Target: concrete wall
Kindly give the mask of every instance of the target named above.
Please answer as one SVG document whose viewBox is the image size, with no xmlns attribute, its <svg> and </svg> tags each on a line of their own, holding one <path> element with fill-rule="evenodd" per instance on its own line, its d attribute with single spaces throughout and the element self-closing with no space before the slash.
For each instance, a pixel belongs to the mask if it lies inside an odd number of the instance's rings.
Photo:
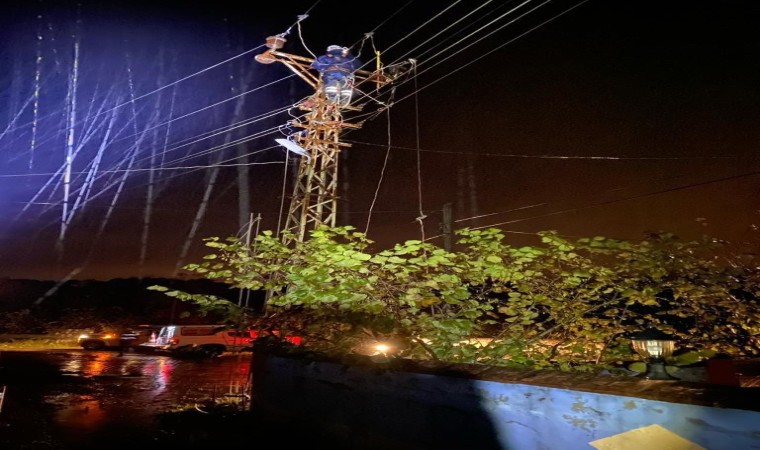
<svg viewBox="0 0 760 450">
<path fill-rule="evenodd" d="M 578 390 L 476 378 L 470 371 L 448 368 L 430 373 L 392 370 L 381 366 L 313 361 L 255 353 L 253 360 L 253 409 L 269 417 L 295 424 L 308 424 L 323 433 L 336 437 L 351 448 L 374 449 L 449 449 L 572 450 L 576 449 L 633 450 L 731 450 L 760 449 L 760 411 L 711 406 L 586 391 L 583 386 Z M 635 392 L 639 383 L 672 383 L 640 380 L 615 380 L 608 376 L 612 383 L 625 384 L 623 389 Z"/>
</svg>

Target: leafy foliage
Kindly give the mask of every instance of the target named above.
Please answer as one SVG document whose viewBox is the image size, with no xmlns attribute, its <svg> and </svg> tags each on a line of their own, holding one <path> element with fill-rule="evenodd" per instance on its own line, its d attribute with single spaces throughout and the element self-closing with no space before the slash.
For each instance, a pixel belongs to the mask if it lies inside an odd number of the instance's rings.
<svg viewBox="0 0 760 450">
<path fill-rule="evenodd" d="M 667 233 L 654 234 L 638 243 L 598 237 L 569 240 L 552 231 L 540 232 L 542 246 L 514 248 L 506 243 L 502 230 L 458 230 L 460 251 L 448 252 L 429 243 L 411 240 L 377 252 L 370 252 L 372 241 L 351 227 L 317 228 L 308 240 L 287 246 L 270 231 L 262 233 L 248 246 L 236 238 L 208 238 L 206 244 L 216 252 L 205 257 L 202 263 L 185 266 L 188 271 L 238 287 L 272 293 L 258 319 L 301 334 L 307 346 L 320 351 L 353 351 L 368 340 L 393 338 L 401 344 L 401 356 L 423 359 L 562 370 L 596 370 L 630 358 L 629 334 L 651 325 L 680 338 L 681 346 L 733 355 L 757 355 L 760 351 L 760 311 L 758 307 L 758 273 L 752 264 L 726 264 L 716 257 L 723 243 L 708 238 L 686 243 Z M 217 308 L 217 300 L 174 291 L 173 296 Z M 252 312 L 237 310 L 227 301 L 231 314 L 246 314 L 253 321 Z"/>
</svg>

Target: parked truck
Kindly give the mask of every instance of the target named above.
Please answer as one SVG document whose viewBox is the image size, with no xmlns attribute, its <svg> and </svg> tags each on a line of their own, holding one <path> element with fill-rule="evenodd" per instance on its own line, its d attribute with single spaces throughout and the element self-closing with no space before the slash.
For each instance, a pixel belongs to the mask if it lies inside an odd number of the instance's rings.
<svg viewBox="0 0 760 450">
<path fill-rule="evenodd" d="M 212 324 L 202 325 L 168 325 L 161 328 L 154 340 L 140 344 L 136 350 L 154 353 L 162 353 L 174 356 L 194 356 L 215 357 L 220 356 L 226 352 L 237 352 L 251 350 L 253 339 L 250 332 L 235 330 L 226 325 Z"/>
</svg>

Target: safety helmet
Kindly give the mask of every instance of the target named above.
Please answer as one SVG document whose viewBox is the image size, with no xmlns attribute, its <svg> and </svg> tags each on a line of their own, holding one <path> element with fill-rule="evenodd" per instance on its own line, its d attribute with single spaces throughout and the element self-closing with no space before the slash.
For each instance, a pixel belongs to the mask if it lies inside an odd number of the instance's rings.
<svg viewBox="0 0 760 450">
<path fill-rule="evenodd" d="M 328 53 L 333 52 L 337 52 L 335 51 L 341 52 L 345 49 L 344 48 L 343 46 L 335 45 L 331 45 L 327 47 L 327 51 Z"/>
</svg>

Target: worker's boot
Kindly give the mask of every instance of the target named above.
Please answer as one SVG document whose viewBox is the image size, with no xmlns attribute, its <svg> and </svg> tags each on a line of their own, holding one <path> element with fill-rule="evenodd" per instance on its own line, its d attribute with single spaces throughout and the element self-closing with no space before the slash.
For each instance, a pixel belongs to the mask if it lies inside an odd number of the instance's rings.
<svg viewBox="0 0 760 450">
<path fill-rule="evenodd" d="M 340 91 L 338 86 L 334 85 L 329 85 L 324 88 L 324 90 L 325 94 L 328 100 L 329 101 L 333 103 L 339 103 L 339 99 Z"/>
<path fill-rule="evenodd" d="M 351 103 L 353 90 L 351 89 L 342 89 L 341 91 L 340 98 L 340 102 L 341 106 L 347 106 Z"/>
</svg>

